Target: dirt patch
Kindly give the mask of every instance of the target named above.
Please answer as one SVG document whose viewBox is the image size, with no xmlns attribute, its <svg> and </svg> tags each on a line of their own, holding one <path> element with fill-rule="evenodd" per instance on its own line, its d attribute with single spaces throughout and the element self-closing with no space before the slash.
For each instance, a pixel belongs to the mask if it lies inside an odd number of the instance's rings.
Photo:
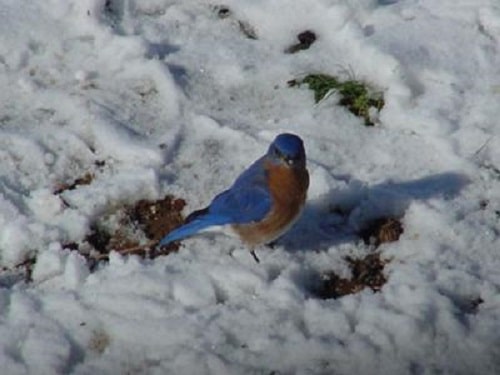
<svg viewBox="0 0 500 375">
<path fill-rule="evenodd" d="M 91 231 L 84 241 L 92 247 L 85 255 L 93 262 L 107 258 L 111 250 L 124 254 L 132 254 L 152 258 L 162 255 L 166 255 L 179 250 L 179 243 L 173 243 L 156 250 L 157 242 L 166 234 L 183 223 L 184 219 L 181 212 L 187 202 L 183 200 L 167 195 L 162 199 L 154 201 L 146 200 L 141 200 L 133 205 L 124 207 L 103 218 L 91 226 Z M 109 217 L 113 217 L 115 223 L 110 225 Z"/>
<path fill-rule="evenodd" d="M 87 172 L 87 173 L 71 182 L 67 183 L 62 183 L 57 185 L 54 190 L 54 194 L 58 195 L 63 193 L 64 192 L 69 190 L 73 190 L 80 186 L 84 185 L 88 185 L 91 184 L 94 179 L 94 174 Z"/>
<path fill-rule="evenodd" d="M 402 224 L 400 220 L 396 218 L 380 218 L 370 222 L 360 231 L 360 235 L 366 244 L 372 245 L 376 247 L 380 246 L 383 243 L 393 242 L 399 240 L 400 236 L 404 231 Z"/>
<path fill-rule="evenodd" d="M 300 51 L 309 49 L 311 45 L 315 42 L 317 38 L 315 33 L 313 31 L 309 30 L 305 30 L 297 35 L 297 37 L 298 43 L 292 45 L 285 49 L 285 53 L 290 54 L 296 53 Z"/>
<path fill-rule="evenodd" d="M 351 278 L 343 278 L 332 272 L 326 272 L 321 275 L 321 281 L 319 287 L 312 292 L 317 297 L 323 299 L 338 298 L 347 295 L 357 293 L 368 287 L 375 292 L 379 292 L 387 280 L 383 272 L 384 268 L 388 261 L 381 259 L 380 253 L 376 252 L 359 259 L 348 257 L 345 258 L 351 271 Z"/>
<path fill-rule="evenodd" d="M 236 18 L 232 10 L 228 6 L 224 5 L 214 5 L 210 7 L 213 8 L 212 9 L 220 19 L 224 20 L 228 19 L 233 23 L 237 24 L 240 31 L 243 35 L 249 39 L 255 40 L 259 39 L 257 33 L 254 27 L 248 22 L 244 20 Z"/>
<path fill-rule="evenodd" d="M 90 339 L 88 343 L 88 349 L 98 354 L 103 354 L 104 352 L 109 346 L 111 342 L 111 339 L 107 332 L 102 329 L 93 330 Z"/>
<path fill-rule="evenodd" d="M 468 302 L 469 308 L 465 310 L 466 312 L 470 314 L 474 314 L 478 313 L 480 305 L 484 303 L 484 300 L 480 297 L 473 297 L 475 298 L 471 298 Z"/>
<path fill-rule="evenodd" d="M 383 286 L 387 281 L 384 271 L 385 266 L 391 260 L 381 258 L 381 253 L 377 251 L 360 258 L 346 257 L 345 260 L 347 262 L 351 272 L 351 278 L 344 278 L 332 271 L 323 272 L 319 277 L 318 287 L 312 290 L 312 294 L 322 299 L 339 298 L 346 295 L 357 293 L 368 287 L 375 292 L 379 292 Z M 396 218 L 379 218 L 368 223 L 360 232 L 360 236 L 366 244 L 376 248 L 384 243 L 393 242 L 398 240 L 403 232 L 403 227 L 400 220 Z"/>
<path fill-rule="evenodd" d="M 129 217 L 139 225 L 144 232 L 148 239 L 158 241 L 164 236 L 172 230 L 182 224 L 184 220 L 181 213 L 186 204 L 185 200 L 181 199 L 177 199 L 167 194 L 163 199 L 155 201 L 141 200 L 128 210 Z"/>
<path fill-rule="evenodd" d="M 101 216 L 91 224 L 89 232 L 83 241 L 62 243 L 62 248 L 77 252 L 87 259 L 91 271 L 99 264 L 99 262 L 109 259 L 109 252 L 114 251 L 126 255 L 137 255 L 150 258 L 166 255 L 179 250 L 179 243 L 175 242 L 161 248 L 157 248 L 158 241 L 171 230 L 183 224 L 185 220 L 181 212 L 187 203 L 182 199 L 168 195 L 158 200 L 142 200 L 130 205 L 118 205 Z M 26 282 L 32 281 L 32 271 L 36 261 L 36 250 L 24 260 L 11 268 L 0 268 L 4 280 L 24 278 Z M 81 186 L 93 184 L 96 174 L 92 172 L 86 172 L 81 176 L 69 182 L 59 183 L 52 192 L 59 197 L 66 207 L 71 207 L 63 198 L 64 192 L 77 189 Z M 100 169 L 106 165 L 105 161 L 96 161 L 95 166 Z"/>
<path fill-rule="evenodd" d="M 213 7 L 214 10 L 217 14 L 219 18 L 224 19 L 229 17 L 232 16 L 232 13 L 229 7 L 224 5 L 217 5 Z"/>
</svg>

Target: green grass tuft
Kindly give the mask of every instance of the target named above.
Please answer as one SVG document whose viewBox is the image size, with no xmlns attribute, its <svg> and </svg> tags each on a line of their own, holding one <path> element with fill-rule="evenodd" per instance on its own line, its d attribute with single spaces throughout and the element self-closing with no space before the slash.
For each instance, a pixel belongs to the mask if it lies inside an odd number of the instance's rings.
<svg viewBox="0 0 500 375">
<path fill-rule="evenodd" d="M 309 88 L 314 92 L 315 100 L 316 104 L 320 101 L 332 90 L 337 90 L 339 87 L 339 81 L 335 77 L 324 74 L 310 74 L 305 77 L 300 83 L 308 84 Z"/>
<path fill-rule="evenodd" d="M 379 112 L 384 105 L 384 101 L 382 93 L 371 89 L 368 85 L 363 82 L 352 79 L 344 81 L 340 80 L 336 77 L 325 74 L 309 74 L 301 81 L 295 80 L 291 81 L 293 85 L 307 84 L 309 89 L 313 90 L 316 104 L 322 100 L 329 92 L 334 91 L 340 94 L 340 99 L 339 104 L 346 107 L 353 114 L 364 119 L 366 126 L 373 126 L 374 122 L 370 115 L 370 109 L 374 108 Z"/>
</svg>

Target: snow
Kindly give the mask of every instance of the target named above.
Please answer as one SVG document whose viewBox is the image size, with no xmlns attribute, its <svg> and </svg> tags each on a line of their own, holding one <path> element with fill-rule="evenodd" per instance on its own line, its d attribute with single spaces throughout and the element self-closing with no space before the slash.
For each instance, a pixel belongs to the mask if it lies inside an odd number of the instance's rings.
<svg viewBox="0 0 500 375">
<path fill-rule="evenodd" d="M 199 0 L 51 0 L 47 2 L 0 0 L 0 185 L 0 359 L 3 374 L 333 374 L 500 374 L 500 140 L 498 133 L 500 82 L 500 6 L 496 0 L 390 0 L 329 1 L 319 0 L 227 0 L 228 17 L 217 16 L 221 4 Z M 283 131 L 298 133 L 305 141 L 311 184 L 303 217 L 272 249 L 256 249 L 262 262 L 258 265 L 236 239 L 218 235 L 186 239 L 179 252 L 150 260 L 113 253 L 90 272 L 84 257 L 71 249 L 70 243 L 82 243 L 92 223 L 116 207 L 169 194 L 187 199 L 186 213 L 204 206 L 265 150 L 274 136 Z M 327 270 L 349 277 L 345 256 L 362 256 L 374 251 L 353 234 L 374 217 L 401 216 L 405 232 L 398 241 L 380 245 L 387 281 L 378 294 L 368 289 L 336 299 L 321 299 L 312 292 L 319 275 Z M 363 127 L 363 121 L 336 104 L 335 94 L 315 105 L 312 92 L 305 87 L 288 87 L 287 81 L 317 72 L 365 80 L 384 92 L 385 105 L 374 128 Z M 284 50 L 307 28 L 317 33 L 317 41 L 307 50 L 285 55 Z M 55 195 L 56 187 L 92 172 L 93 182 Z M 31 281 L 25 281 L 20 264 L 36 255 Z M 335 206 L 348 213 L 345 218 L 331 213 Z M 244 35 L 252 31 L 257 40 Z"/>
</svg>

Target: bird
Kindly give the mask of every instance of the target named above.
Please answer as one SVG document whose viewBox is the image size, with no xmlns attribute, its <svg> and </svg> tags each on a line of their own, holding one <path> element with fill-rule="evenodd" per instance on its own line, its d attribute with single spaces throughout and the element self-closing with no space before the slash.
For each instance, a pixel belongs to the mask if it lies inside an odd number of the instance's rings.
<svg viewBox="0 0 500 375">
<path fill-rule="evenodd" d="M 255 247 L 271 243 L 283 235 L 296 222 L 302 211 L 306 201 L 309 184 L 309 175 L 306 165 L 306 155 L 303 141 L 299 136 L 289 133 L 281 133 L 275 138 L 264 155 L 258 159 L 239 175 L 230 188 L 215 196 L 207 207 L 195 211 L 188 215 L 184 224 L 164 236 L 159 242 L 159 248 L 206 231 L 221 231 L 238 236 L 241 241 L 249 247 L 250 252 L 257 263 L 260 261 L 255 252 Z"/>
</svg>

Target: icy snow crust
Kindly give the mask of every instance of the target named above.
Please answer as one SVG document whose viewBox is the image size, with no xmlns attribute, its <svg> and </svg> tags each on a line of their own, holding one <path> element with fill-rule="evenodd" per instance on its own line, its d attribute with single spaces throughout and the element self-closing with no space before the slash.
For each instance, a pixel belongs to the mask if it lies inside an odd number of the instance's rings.
<svg viewBox="0 0 500 375">
<path fill-rule="evenodd" d="M 226 1 L 231 15 L 221 20 L 214 3 L 190 0 L 65 0 L 33 1 L 0 0 L 0 264 L 7 269 L 0 275 L 0 361 L 3 374 L 500 374 L 500 185 L 500 139 L 498 135 L 500 88 L 500 8 L 497 0 L 329 1 L 320 0 Z M 114 254 L 91 274 L 82 257 L 62 244 L 83 241 L 91 223 L 111 207 L 172 194 L 188 200 L 186 212 L 203 206 L 267 149 L 269 141 L 281 131 L 297 132 L 305 141 L 311 178 L 308 203 L 301 221 L 272 249 L 258 249 L 261 264 L 256 264 L 238 241 L 221 235 L 186 239 L 179 253 L 149 261 Z M 382 216 L 403 216 L 404 233 L 399 241 L 379 247 L 383 257 L 392 259 L 385 270 L 388 281 L 378 294 L 368 289 L 334 300 L 320 300 L 310 291 L 318 275 L 327 269 L 348 277 L 345 255 L 360 256 L 372 251 L 353 234 L 368 220 Z M 315 72 L 357 77 L 383 89 L 386 103 L 376 127 L 368 128 L 330 97 L 315 106 L 311 90 L 287 86 L 286 81 Z M 107 162 L 91 184 L 62 193 L 67 206 L 53 192 L 58 183 L 71 180 L 92 169 L 97 159 Z M 312 29 L 319 38 L 308 50 L 293 54 L 283 53 L 300 31 Z M 38 253 L 31 283 L 26 283 L 8 271 L 34 252 Z M 249 39 L 241 30 L 242 23 L 253 29 L 258 39 Z M 334 214 L 333 206 L 350 212 L 346 219 Z"/>
</svg>

